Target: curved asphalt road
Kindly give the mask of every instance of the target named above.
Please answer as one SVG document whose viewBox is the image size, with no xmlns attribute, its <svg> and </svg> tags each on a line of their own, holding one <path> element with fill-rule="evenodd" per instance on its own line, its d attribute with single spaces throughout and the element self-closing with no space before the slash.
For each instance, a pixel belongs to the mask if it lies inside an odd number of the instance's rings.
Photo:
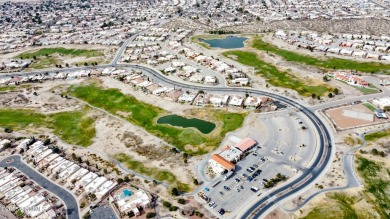
<svg viewBox="0 0 390 219">
<path fill-rule="evenodd" d="M 43 188 L 54 194 L 61 199 L 65 203 L 67 210 L 67 219 L 78 219 L 80 218 L 79 214 L 79 210 L 77 202 L 73 195 L 64 189 L 44 177 L 26 164 L 21 161 L 21 155 L 12 155 L 0 161 L 0 167 L 14 167 L 20 171 L 38 184 Z M 13 162 L 7 163 L 8 159 L 13 159 Z"/>
<path fill-rule="evenodd" d="M 323 172 L 329 161 L 333 150 L 330 135 L 325 125 L 314 112 L 302 105 L 289 98 L 275 94 L 250 88 L 224 87 L 203 86 L 181 83 L 167 78 L 155 70 L 144 66 L 127 64 L 111 64 L 109 65 L 96 66 L 92 68 L 119 67 L 125 67 L 143 71 L 147 75 L 155 79 L 156 82 L 172 85 L 176 88 L 189 89 L 196 91 L 201 90 L 211 92 L 238 93 L 244 94 L 246 93 L 267 96 L 285 103 L 301 111 L 313 124 L 316 130 L 315 131 L 319 134 L 320 146 L 318 155 L 312 165 L 300 177 L 268 194 L 268 196 L 259 200 L 252 206 L 251 206 L 243 216 L 244 218 L 253 217 L 259 218 L 264 213 L 270 209 L 278 202 L 304 188 L 315 181 L 318 175 Z M 39 72 L 21 73 L 10 73 L 13 75 L 24 75 L 35 74 Z M 76 70 L 91 68 L 93 67 L 80 67 Z M 70 71 L 73 69 L 61 69 L 61 71 Z M 55 70 L 50 73 L 54 73 L 58 71 Z"/>
<path fill-rule="evenodd" d="M 311 183 L 315 181 L 318 175 L 324 170 L 330 159 L 333 150 L 331 140 L 330 134 L 325 125 L 318 117 L 315 113 L 300 104 L 289 98 L 268 92 L 256 90 L 248 88 L 213 87 L 209 87 L 185 84 L 170 80 L 152 69 L 145 67 L 136 65 L 131 67 L 147 73 L 159 81 L 169 84 L 173 84 L 177 88 L 200 90 L 212 92 L 239 93 L 244 93 L 268 96 L 274 99 L 284 102 L 289 105 L 298 109 L 309 118 L 309 119 L 313 124 L 318 134 L 319 132 L 319 152 L 313 163 L 300 177 L 268 194 L 268 196 L 259 200 L 251 207 L 248 210 L 243 216 L 243 218 L 247 218 L 251 217 L 258 218 L 264 213 L 271 208 L 278 202 L 304 188 Z M 261 205 L 261 208 L 257 207 Z"/>
</svg>

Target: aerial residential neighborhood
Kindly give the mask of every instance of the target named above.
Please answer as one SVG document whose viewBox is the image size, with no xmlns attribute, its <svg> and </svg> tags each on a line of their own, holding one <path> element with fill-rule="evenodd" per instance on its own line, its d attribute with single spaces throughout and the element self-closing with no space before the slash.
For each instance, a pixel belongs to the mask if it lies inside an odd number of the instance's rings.
<svg viewBox="0 0 390 219">
<path fill-rule="evenodd" d="M 390 218 L 390 176 L 389 172 L 390 130 L 390 2 L 385 0 L 312 1 L 300 0 L 289 1 L 169 0 L 156 1 L 118 0 L 10 0 L 0 0 L 0 206 L 0 218 L 76 219 L 167 218 L 193 219 L 208 218 L 323 219 L 332 218 Z"/>
</svg>

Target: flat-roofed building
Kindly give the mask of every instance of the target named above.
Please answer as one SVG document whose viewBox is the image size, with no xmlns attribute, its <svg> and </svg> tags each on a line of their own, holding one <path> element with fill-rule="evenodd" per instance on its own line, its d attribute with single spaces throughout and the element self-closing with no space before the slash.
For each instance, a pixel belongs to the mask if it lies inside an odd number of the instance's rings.
<svg viewBox="0 0 390 219">
<path fill-rule="evenodd" d="M 75 180 L 79 180 L 81 178 L 89 172 L 88 170 L 84 168 L 80 168 L 80 169 L 70 176 L 69 179 L 71 181 L 75 179 Z"/>
<path fill-rule="evenodd" d="M 23 209 L 24 208 L 30 207 L 28 208 L 30 208 L 35 206 L 41 203 L 46 200 L 45 196 L 42 194 L 37 194 L 27 199 L 19 204 L 18 207 Z"/>
<path fill-rule="evenodd" d="M 34 160 L 37 164 L 38 163 L 43 159 L 53 153 L 51 149 L 48 149 L 42 152 L 36 156 L 35 155 Z"/>
<path fill-rule="evenodd" d="M 49 164 L 48 170 L 51 171 L 56 167 L 62 163 L 66 161 L 63 157 L 58 157 L 51 162 Z"/>
<path fill-rule="evenodd" d="M 60 179 L 61 178 L 66 178 L 77 171 L 79 168 L 80 170 L 80 166 L 76 164 L 73 163 L 73 164 L 68 167 L 58 175 Z"/>
<path fill-rule="evenodd" d="M 47 201 L 43 201 L 43 202 L 32 208 L 27 208 L 25 213 L 33 218 L 36 218 L 41 215 L 45 212 L 51 209 L 52 207 Z"/>
<path fill-rule="evenodd" d="M 16 179 L 17 178 L 13 175 L 15 174 L 10 173 L 12 174 L 5 175 L 4 177 L 0 178 L 0 186 L 2 186 L 7 183 L 11 181 Z"/>
<path fill-rule="evenodd" d="M 99 199 L 103 196 L 116 185 L 117 185 L 117 183 L 112 181 L 107 180 L 109 181 L 104 182 L 99 188 L 95 190 L 95 193 L 98 199 Z"/>
<path fill-rule="evenodd" d="M 96 178 L 98 177 L 98 175 L 92 172 L 89 172 L 89 173 L 82 177 L 79 182 L 76 183 L 77 186 L 80 186 L 85 187 L 86 186 Z"/>
<path fill-rule="evenodd" d="M 5 198 L 10 199 L 14 197 L 24 191 L 20 186 L 16 186 L 18 187 L 15 187 L 4 194 L 5 196 Z"/>
<path fill-rule="evenodd" d="M 123 197 L 122 194 L 120 195 L 115 196 L 116 203 L 118 207 L 120 212 L 125 213 L 132 212 L 136 215 L 139 215 L 140 213 L 138 209 L 140 207 L 144 208 L 149 207 L 152 199 L 151 198 L 145 191 L 139 190 L 133 194 L 132 195 Z M 122 192 L 125 190 L 121 191 L 123 190 L 119 191 Z"/>
<path fill-rule="evenodd" d="M 52 169 L 52 172 L 56 173 L 60 173 L 73 164 L 73 162 L 66 160 L 65 161 L 58 165 Z"/>
<path fill-rule="evenodd" d="M 12 180 L 0 187 L 0 191 L 3 193 L 5 193 L 14 188 L 20 184 L 20 179 L 16 178 L 17 179 Z"/>
<path fill-rule="evenodd" d="M 43 167 L 49 164 L 50 162 L 59 157 L 59 154 L 53 153 L 44 158 L 40 161 L 38 163 L 38 167 Z"/>
<path fill-rule="evenodd" d="M 107 178 L 105 177 L 98 177 L 95 179 L 85 187 L 85 192 L 90 193 L 94 192 L 94 191 L 106 181 L 107 181 Z"/>
<path fill-rule="evenodd" d="M 235 147 L 226 145 L 222 148 L 220 153 L 219 154 L 220 156 L 229 161 L 234 163 L 241 159 L 243 152 Z"/>
</svg>

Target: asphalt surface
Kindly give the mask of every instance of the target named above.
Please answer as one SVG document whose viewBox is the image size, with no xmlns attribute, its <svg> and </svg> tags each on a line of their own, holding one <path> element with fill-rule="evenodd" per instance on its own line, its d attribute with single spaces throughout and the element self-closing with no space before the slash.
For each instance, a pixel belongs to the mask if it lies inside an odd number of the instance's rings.
<svg viewBox="0 0 390 219">
<path fill-rule="evenodd" d="M 252 211 L 256 210 L 257 206 L 263 204 L 261 210 L 253 216 L 259 217 L 276 203 L 289 196 L 315 181 L 317 175 L 318 175 L 323 171 L 330 159 L 332 147 L 331 148 L 330 136 L 329 132 L 323 122 L 315 115 L 313 111 L 289 98 L 276 94 L 264 91 L 256 90 L 251 88 L 233 87 L 217 87 L 201 85 L 194 85 L 171 80 L 172 79 L 167 78 L 158 72 L 150 68 L 144 66 L 127 64 L 112 64 L 108 65 L 96 66 L 92 68 L 99 69 L 109 67 L 118 67 L 131 68 L 136 70 L 140 70 L 146 75 L 152 78 L 157 82 L 161 84 L 165 84 L 171 86 L 175 86 L 176 89 L 191 90 L 197 91 L 202 90 L 207 92 L 247 94 L 254 95 L 267 96 L 271 98 L 285 103 L 291 107 L 303 113 L 315 127 L 315 131 L 319 134 L 319 154 L 312 164 L 302 176 L 292 182 L 287 184 L 271 193 L 266 197 L 260 200 L 250 208 L 244 216 L 249 217 Z M 27 75 L 36 74 L 39 72 L 26 73 L 20 72 L 22 73 L 13 73 L 10 75 Z M 83 69 L 89 69 L 85 67 L 80 68 L 70 69 L 64 69 L 61 71 L 69 71 Z M 55 74 L 56 70 L 52 70 L 50 74 Z M 42 71 L 38 73 L 42 74 L 49 71 Z M 294 189 L 289 189 L 294 186 Z M 278 194 L 278 197 L 273 197 Z M 269 200 L 272 196 L 272 201 Z M 303 184 L 299 182 L 304 181 Z M 324 157 L 322 161 L 320 159 Z"/>
<path fill-rule="evenodd" d="M 312 124 L 319 135 L 319 152 L 314 161 L 300 177 L 289 183 L 284 185 L 270 193 L 268 196 L 259 200 L 253 205 L 247 211 L 243 216 L 243 218 L 247 218 L 251 217 L 258 218 L 264 213 L 273 207 L 273 205 L 302 189 L 316 180 L 318 175 L 322 173 L 330 160 L 333 148 L 332 146 L 330 134 L 325 125 L 314 112 L 302 105 L 289 98 L 268 92 L 246 88 L 214 87 L 210 87 L 184 84 L 179 82 L 170 80 L 154 70 L 141 66 L 136 65 L 132 68 L 140 70 L 152 77 L 154 77 L 157 81 L 168 84 L 174 84 L 176 88 L 198 90 L 202 90 L 206 92 L 214 92 L 237 93 L 245 94 L 245 93 L 269 97 L 283 102 L 303 113 Z"/>
<path fill-rule="evenodd" d="M 324 123 L 315 115 L 313 111 L 289 98 L 276 94 L 264 91 L 256 90 L 251 88 L 233 87 L 217 87 L 201 85 L 194 85 L 171 80 L 172 79 L 167 78 L 158 72 L 150 68 L 144 66 L 127 64 L 113 64 L 109 65 L 94 66 L 93 68 L 99 69 L 109 67 L 118 67 L 131 68 L 136 70 L 140 70 L 146 75 L 152 78 L 157 82 L 161 84 L 165 84 L 171 86 L 175 86 L 176 89 L 191 90 L 197 91 L 202 90 L 207 92 L 247 94 L 254 95 L 267 96 L 275 100 L 283 102 L 301 112 L 313 123 L 315 130 L 319 135 L 319 154 L 313 163 L 301 177 L 269 194 L 269 196 L 262 199 L 252 206 L 244 216 L 247 217 L 262 203 L 266 203 L 257 214 L 253 215 L 258 217 L 273 206 L 276 203 L 289 196 L 315 181 L 317 175 L 319 175 L 324 169 L 330 158 L 332 149 L 330 139 L 330 135 Z M 39 71 L 41 72 L 19 73 L 13 73 L 10 75 L 28 75 L 40 73 L 42 74 L 49 71 Z M 84 69 L 89 69 L 86 67 L 80 67 L 82 68 L 64 69 L 59 69 L 62 71 L 68 71 Z M 279 196 L 272 201 L 266 200 L 278 194 Z M 52 70 L 50 74 L 55 74 L 58 70 Z M 279 194 L 287 190 L 289 191 L 282 194 Z M 324 157 L 322 162 L 320 162 L 322 157 Z M 300 183 L 303 179 L 305 183 Z M 311 108 L 315 109 L 318 107 L 313 107 Z M 331 103 L 329 101 L 326 105 Z M 310 176 L 308 179 L 305 177 Z M 89 67 L 90 70 L 93 67 Z M 292 190 L 290 188 L 294 187 Z"/>
<path fill-rule="evenodd" d="M 80 219 L 78 204 L 74 196 L 64 189 L 57 185 L 52 182 L 41 175 L 26 164 L 21 161 L 21 157 L 18 155 L 12 155 L 0 161 L 0 167 L 14 167 L 27 176 L 32 180 L 38 184 L 43 188 L 54 194 L 61 199 L 65 203 L 67 211 L 67 219 Z M 7 163 L 7 160 L 9 160 L 13 158 L 13 162 Z"/>
</svg>

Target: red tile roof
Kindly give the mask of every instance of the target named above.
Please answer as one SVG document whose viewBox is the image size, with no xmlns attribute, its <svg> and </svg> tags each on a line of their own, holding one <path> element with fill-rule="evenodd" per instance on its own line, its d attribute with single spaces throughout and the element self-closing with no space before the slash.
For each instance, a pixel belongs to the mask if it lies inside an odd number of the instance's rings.
<svg viewBox="0 0 390 219">
<path fill-rule="evenodd" d="M 256 145 L 256 141 L 252 140 L 254 139 L 248 138 L 246 138 L 242 140 L 236 144 L 236 147 L 242 151 L 246 151 L 247 150 L 255 145 Z"/>
<path fill-rule="evenodd" d="M 218 154 L 213 154 L 210 158 L 222 166 L 226 169 L 229 170 L 233 169 L 235 165 L 222 157 Z"/>
</svg>

